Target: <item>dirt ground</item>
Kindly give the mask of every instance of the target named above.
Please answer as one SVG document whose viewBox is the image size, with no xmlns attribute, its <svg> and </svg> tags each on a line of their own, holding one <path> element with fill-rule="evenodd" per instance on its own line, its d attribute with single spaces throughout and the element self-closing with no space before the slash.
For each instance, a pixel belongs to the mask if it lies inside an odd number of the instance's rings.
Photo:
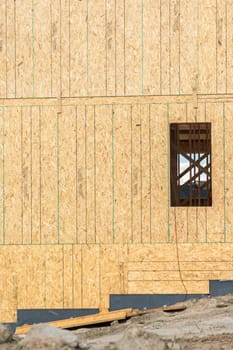
<svg viewBox="0 0 233 350">
<path fill-rule="evenodd" d="M 164 350 L 168 349 L 179 350 L 193 349 L 214 350 L 228 350 L 233 349 L 233 295 L 226 295 L 228 296 L 213 298 L 205 298 L 198 300 L 191 300 L 181 303 L 187 306 L 186 310 L 172 313 L 161 312 L 150 313 L 132 318 L 123 323 L 113 322 L 110 327 L 106 327 L 87 329 L 84 328 L 74 331 L 79 336 L 79 340 L 83 347 L 92 350 L 137 350 L 141 349 L 146 350 L 153 349 Z"/>
</svg>

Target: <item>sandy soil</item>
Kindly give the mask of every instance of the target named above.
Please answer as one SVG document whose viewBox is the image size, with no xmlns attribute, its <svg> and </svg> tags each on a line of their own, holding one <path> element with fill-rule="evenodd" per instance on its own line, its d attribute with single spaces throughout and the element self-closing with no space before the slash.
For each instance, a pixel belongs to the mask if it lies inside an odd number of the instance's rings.
<svg viewBox="0 0 233 350">
<path fill-rule="evenodd" d="M 131 349 L 136 350 L 141 349 L 145 350 L 154 349 L 163 350 L 167 349 L 180 350 L 192 349 L 215 350 L 228 350 L 233 349 L 233 295 L 221 297 L 187 301 L 182 303 L 188 307 L 184 311 L 169 313 L 162 312 L 150 313 L 132 318 L 123 323 L 113 322 L 111 326 L 91 329 L 81 329 L 74 331 L 78 335 L 83 347 L 92 350 L 121 350 Z"/>
</svg>

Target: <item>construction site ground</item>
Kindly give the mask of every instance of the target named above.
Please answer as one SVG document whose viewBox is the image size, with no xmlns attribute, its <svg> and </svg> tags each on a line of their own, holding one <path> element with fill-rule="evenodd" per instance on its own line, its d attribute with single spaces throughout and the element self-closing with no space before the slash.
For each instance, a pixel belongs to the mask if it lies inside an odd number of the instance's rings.
<svg viewBox="0 0 233 350">
<path fill-rule="evenodd" d="M 108 325 L 89 328 L 85 327 L 69 330 L 56 329 L 49 325 L 44 325 L 41 329 L 38 324 L 33 327 L 24 335 L 14 335 L 13 338 L 0 345 L 0 350 L 41 349 L 61 349 L 65 350 L 74 349 L 107 350 L 170 350 L 195 350 L 199 349 L 208 350 L 228 350 L 233 349 L 233 295 L 213 298 L 205 298 L 197 300 L 190 300 L 182 302 L 182 306 L 187 306 L 184 310 L 168 312 L 160 311 L 156 311 L 118 321 L 116 319 Z"/>
</svg>

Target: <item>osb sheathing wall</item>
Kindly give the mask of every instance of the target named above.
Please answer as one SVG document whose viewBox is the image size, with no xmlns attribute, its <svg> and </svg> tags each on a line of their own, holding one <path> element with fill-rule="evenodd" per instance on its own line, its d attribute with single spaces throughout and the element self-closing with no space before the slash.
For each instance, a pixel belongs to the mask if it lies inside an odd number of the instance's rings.
<svg viewBox="0 0 233 350">
<path fill-rule="evenodd" d="M 233 203 L 233 164 L 232 135 L 233 131 L 232 58 L 232 32 L 233 2 L 221 0 L 160 0 L 89 0 L 73 1 L 0 0 L 0 220 L 0 322 L 16 321 L 16 309 L 45 308 L 108 308 L 110 294 L 161 293 L 209 293 L 209 279 L 233 279 Z M 212 123 L 212 168 L 213 206 L 206 208 L 174 208 L 170 207 L 169 138 L 169 122 L 208 121 Z"/>
<path fill-rule="evenodd" d="M 1 146 L 0 240 L 1 278 L 1 318 L 5 321 L 14 319 L 17 308 L 68 308 L 109 307 L 109 294 L 120 293 L 186 293 L 208 293 L 209 279 L 231 279 L 233 274 L 232 229 L 232 156 L 233 102 L 220 103 L 200 102 L 195 110 L 193 103 L 130 103 L 125 102 L 116 104 L 83 104 L 62 106 L 62 113 L 57 113 L 57 106 L 5 106 L 0 108 Z M 168 131 L 169 123 L 181 121 L 212 121 L 212 162 L 213 206 L 206 208 L 171 208 L 169 201 L 169 176 Z M 184 284 L 180 280 L 178 259 Z M 180 243 L 178 257 L 176 242 Z"/>
<path fill-rule="evenodd" d="M 233 0 L 78 0 L 0 0 L 0 97 L 10 98 L 33 97 L 82 96 L 109 96 L 191 94 L 197 90 L 203 93 L 233 93 L 233 71 L 232 64 L 233 44 L 232 40 L 233 30 Z"/>
</svg>

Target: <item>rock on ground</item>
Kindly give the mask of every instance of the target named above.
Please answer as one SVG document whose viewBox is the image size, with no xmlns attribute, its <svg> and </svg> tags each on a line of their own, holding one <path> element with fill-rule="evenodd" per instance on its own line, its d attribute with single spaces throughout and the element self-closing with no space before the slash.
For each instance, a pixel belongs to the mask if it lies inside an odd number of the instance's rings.
<svg viewBox="0 0 233 350">
<path fill-rule="evenodd" d="M 0 324 L 0 344 L 8 342 L 12 339 L 13 333 L 11 330 L 9 326 L 2 324 Z"/>
<path fill-rule="evenodd" d="M 19 342 L 17 350 L 32 350 L 30 349 L 37 350 L 55 350 L 59 349 L 64 350 L 78 349 L 78 336 L 70 331 L 57 328 L 50 326 L 46 324 L 40 324 L 33 326 L 27 334 L 24 339 Z"/>
</svg>

